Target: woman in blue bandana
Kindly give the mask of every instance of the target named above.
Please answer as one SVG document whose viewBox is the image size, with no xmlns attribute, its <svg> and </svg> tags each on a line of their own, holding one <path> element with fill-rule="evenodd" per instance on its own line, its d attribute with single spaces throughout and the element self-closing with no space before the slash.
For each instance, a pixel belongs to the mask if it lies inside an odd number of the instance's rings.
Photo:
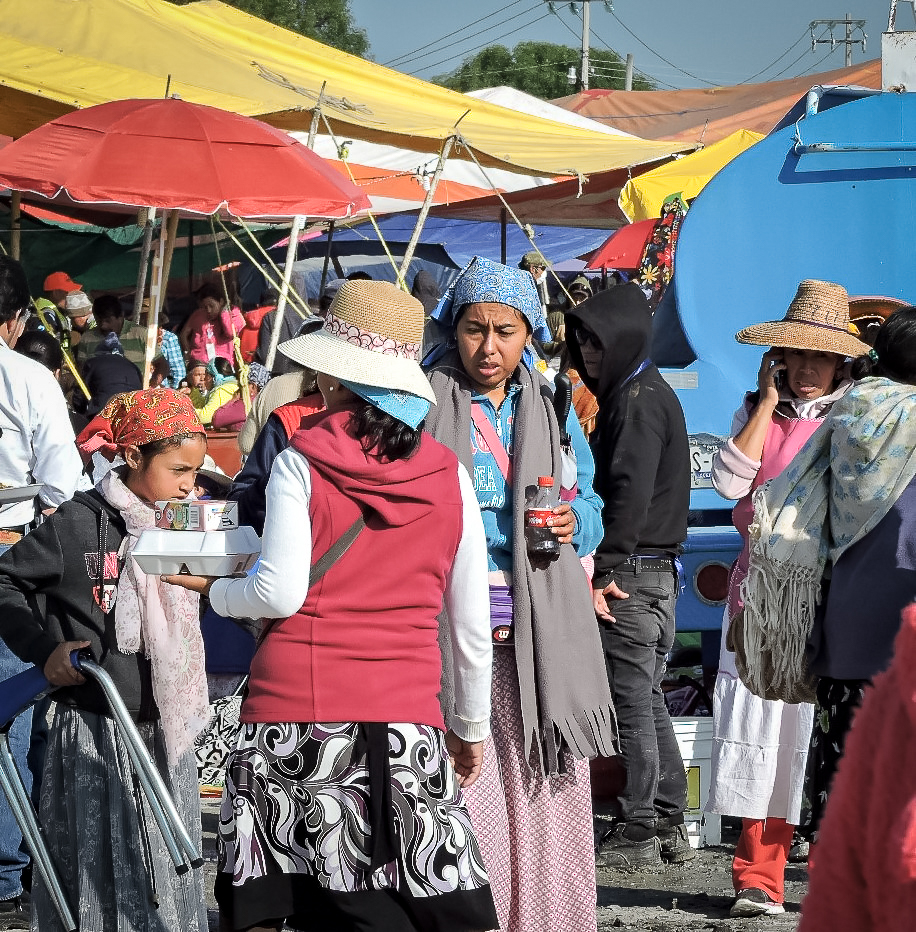
<svg viewBox="0 0 916 932">
<path fill-rule="evenodd" d="M 536 369 L 530 341 L 550 338 L 531 274 L 475 256 L 432 315 L 445 339 L 427 355 L 426 364 L 437 402 L 425 423 L 435 438 L 454 450 L 471 474 L 487 537 L 491 619 L 494 635 L 491 736 L 485 744 L 482 778 L 465 795 L 488 870 L 502 930 L 513 932 L 580 932 L 595 927 L 595 875 L 588 757 L 614 754 L 615 718 L 587 579 L 577 555 L 590 553 L 601 540 L 601 500 L 592 492 L 593 460 L 574 414 L 565 423 L 577 459 L 576 486 L 553 512 L 552 531 L 561 544 L 557 559 L 531 562 L 524 542 L 525 493 L 542 476 L 552 476 L 558 486 L 562 476 L 560 431 L 554 411 L 551 385 Z M 442 698 L 447 707 L 452 689 L 446 662 Z"/>
</svg>

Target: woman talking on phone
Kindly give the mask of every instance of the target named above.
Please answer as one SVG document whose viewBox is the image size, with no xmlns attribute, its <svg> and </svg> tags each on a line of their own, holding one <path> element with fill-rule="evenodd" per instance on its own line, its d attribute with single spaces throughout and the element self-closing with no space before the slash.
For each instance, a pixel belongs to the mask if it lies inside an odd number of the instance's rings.
<svg viewBox="0 0 916 932">
<path fill-rule="evenodd" d="M 732 917 L 783 913 L 784 871 L 795 826 L 799 821 L 808 745 L 814 717 L 811 703 L 789 704 L 753 696 L 739 679 L 734 654 L 725 646 L 729 623 L 743 609 L 740 588 L 749 566 L 748 527 L 753 518 L 753 491 L 782 472 L 822 422 L 833 404 L 854 385 L 846 376 L 846 357 L 863 355 L 870 348 L 850 334 L 847 291 L 837 284 L 810 280 L 802 281 L 784 319 L 745 328 L 736 335 L 738 342 L 770 347 L 762 356 L 756 391 L 747 395 L 734 416 L 731 437 L 713 459 L 713 485 L 723 497 L 737 501 L 732 518 L 745 543 L 731 573 L 714 701 L 714 731 L 709 811 L 744 819 L 733 863 L 733 883 L 736 894 Z"/>
</svg>

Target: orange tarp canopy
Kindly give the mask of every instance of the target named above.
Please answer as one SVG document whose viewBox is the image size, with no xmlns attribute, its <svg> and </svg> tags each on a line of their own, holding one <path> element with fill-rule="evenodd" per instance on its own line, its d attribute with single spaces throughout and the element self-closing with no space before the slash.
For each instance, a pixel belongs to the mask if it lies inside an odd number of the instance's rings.
<svg viewBox="0 0 916 932">
<path fill-rule="evenodd" d="M 607 125 L 647 139 L 665 139 L 708 144 L 722 139 L 741 129 L 767 134 L 809 89 L 818 85 L 852 85 L 881 89 L 881 66 L 880 59 L 833 71 L 760 84 L 668 91 L 637 91 L 591 90 L 553 101 L 557 105 Z"/>
</svg>

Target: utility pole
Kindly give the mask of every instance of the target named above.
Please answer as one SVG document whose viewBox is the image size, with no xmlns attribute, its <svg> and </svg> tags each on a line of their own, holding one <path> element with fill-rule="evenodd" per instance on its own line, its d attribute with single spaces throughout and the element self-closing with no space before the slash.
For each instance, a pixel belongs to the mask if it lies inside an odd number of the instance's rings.
<svg viewBox="0 0 916 932">
<path fill-rule="evenodd" d="M 582 4 L 582 32 L 580 78 L 581 90 L 589 90 L 589 54 L 590 32 L 590 4 L 593 0 L 575 0 L 569 3 L 569 8 L 574 15 L 578 14 L 578 4 Z M 555 13 L 558 0 L 547 0 L 550 12 Z M 601 0 L 609 12 L 613 12 L 613 3 L 609 0 Z"/>
<path fill-rule="evenodd" d="M 825 19 L 811 21 L 809 25 L 812 43 L 812 52 L 816 51 L 816 45 L 821 44 L 830 44 L 832 49 L 836 47 L 837 43 L 845 44 L 845 65 L 849 68 L 852 64 L 852 46 L 860 43 L 864 54 L 866 46 L 867 35 L 864 31 L 866 20 L 853 20 L 848 12 L 843 20 Z M 815 38 L 815 31 L 816 27 L 827 27 L 830 32 L 830 38 Z M 834 33 L 834 29 L 840 26 L 845 26 L 845 38 L 837 39 Z M 854 27 L 861 34 L 861 38 L 853 38 L 853 32 Z"/>
<path fill-rule="evenodd" d="M 590 0 L 583 0 L 582 5 L 582 35 L 581 58 L 581 78 L 582 90 L 585 91 L 589 89 L 589 51 L 590 29 Z"/>
</svg>

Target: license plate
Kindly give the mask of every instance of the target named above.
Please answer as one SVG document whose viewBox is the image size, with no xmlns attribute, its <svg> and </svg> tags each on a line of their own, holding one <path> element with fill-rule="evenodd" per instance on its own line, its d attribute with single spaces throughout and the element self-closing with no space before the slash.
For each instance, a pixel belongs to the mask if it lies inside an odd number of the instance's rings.
<svg viewBox="0 0 916 932">
<path fill-rule="evenodd" d="M 727 439 L 708 434 L 698 434 L 688 436 L 690 452 L 691 489 L 701 489 L 712 488 L 712 463 L 714 455 Z"/>
</svg>

